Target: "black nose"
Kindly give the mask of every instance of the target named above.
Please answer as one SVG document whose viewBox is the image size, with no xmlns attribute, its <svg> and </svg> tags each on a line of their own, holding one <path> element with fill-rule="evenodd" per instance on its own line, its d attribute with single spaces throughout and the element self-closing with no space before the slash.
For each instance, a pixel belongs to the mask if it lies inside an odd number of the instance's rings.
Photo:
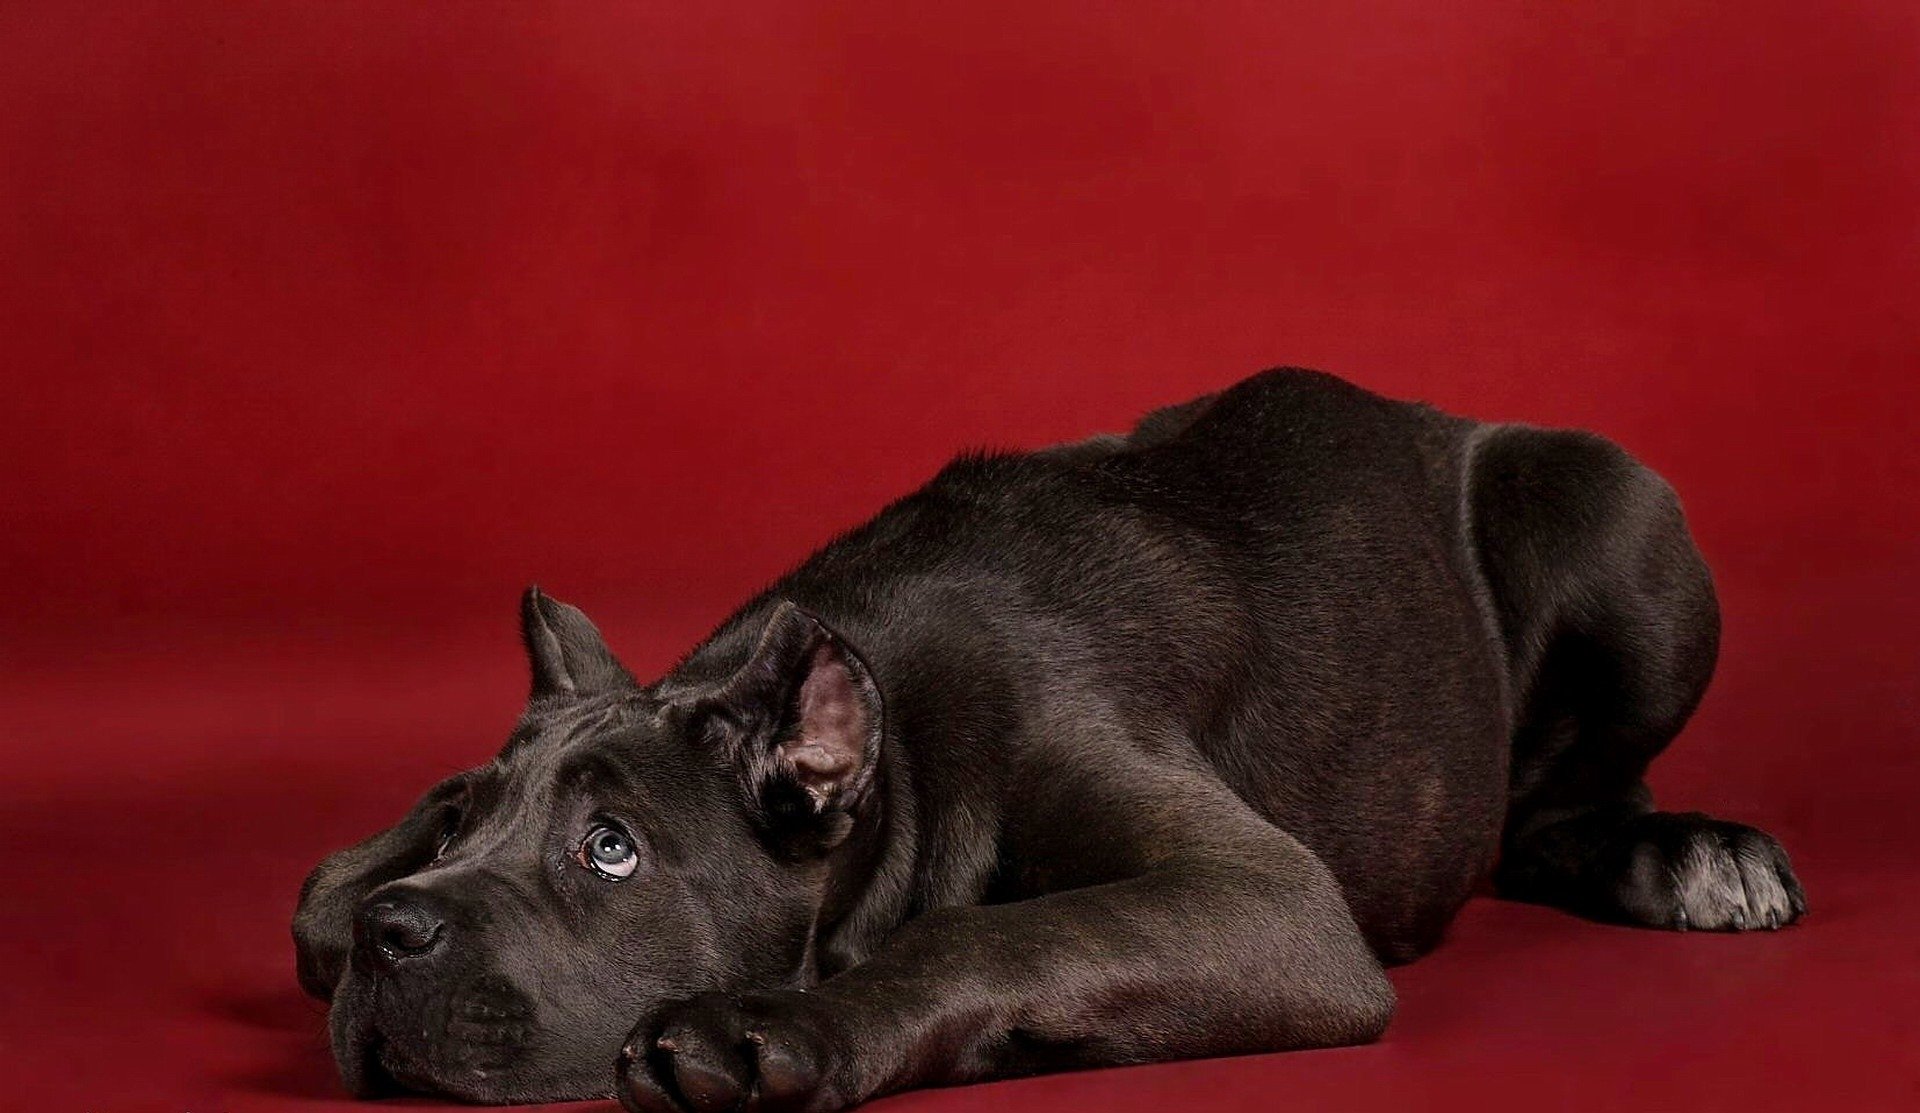
<svg viewBox="0 0 1920 1113">
<path fill-rule="evenodd" d="M 395 895 L 389 894 L 370 901 L 360 909 L 355 921 L 356 944 L 364 955 L 387 967 L 428 956 L 442 946 L 448 933 L 445 921 L 424 898 L 416 895 Z"/>
</svg>

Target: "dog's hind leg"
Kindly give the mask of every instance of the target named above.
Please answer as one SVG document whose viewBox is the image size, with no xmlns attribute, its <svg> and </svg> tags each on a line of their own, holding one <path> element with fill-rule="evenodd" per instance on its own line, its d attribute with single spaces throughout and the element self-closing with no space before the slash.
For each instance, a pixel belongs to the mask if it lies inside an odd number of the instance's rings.
<svg viewBox="0 0 1920 1113">
<path fill-rule="evenodd" d="M 1740 930 L 1779 927 L 1805 913 L 1805 897 L 1780 844 L 1764 831 L 1701 814 L 1654 811 L 1644 772 L 1691 716 L 1711 677 L 1718 646 L 1719 612 L 1711 580 L 1668 484 L 1613 444 L 1590 434 L 1496 426 L 1480 433 L 1471 468 L 1471 512 L 1479 559 L 1509 655 L 1516 721 L 1510 769 L 1509 808 L 1494 884 L 1505 897 L 1557 906 L 1598 919 L 1676 929 Z"/>
</svg>

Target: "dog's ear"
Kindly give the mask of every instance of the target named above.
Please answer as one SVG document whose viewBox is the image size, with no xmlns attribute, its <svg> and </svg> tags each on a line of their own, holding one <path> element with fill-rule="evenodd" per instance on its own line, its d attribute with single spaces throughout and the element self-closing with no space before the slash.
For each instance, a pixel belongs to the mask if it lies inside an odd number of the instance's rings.
<svg viewBox="0 0 1920 1113">
<path fill-rule="evenodd" d="M 795 848 L 828 849 L 846 836 L 852 817 L 873 783 L 882 730 L 882 696 L 859 652 L 818 619 L 790 602 L 779 604 L 748 661 L 718 690 L 699 702 L 729 750 L 756 819 Z"/>
<path fill-rule="evenodd" d="M 579 609 L 544 595 L 537 586 L 527 588 L 521 604 L 522 632 L 532 671 L 532 698 L 593 695 L 617 689 L 636 687 L 635 680 L 610 651 L 596 627 Z"/>
</svg>

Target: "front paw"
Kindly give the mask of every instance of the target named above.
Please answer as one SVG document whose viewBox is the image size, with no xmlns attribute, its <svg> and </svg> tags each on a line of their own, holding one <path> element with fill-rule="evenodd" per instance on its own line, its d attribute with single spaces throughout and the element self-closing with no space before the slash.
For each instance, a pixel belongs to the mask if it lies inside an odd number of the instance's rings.
<svg viewBox="0 0 1920 1113">
<path fill-rule="evenodd" d="M 845 1108 L 854 1101 L 832 1084 L 837 1039 L 819 1001 L 802 992 L 784 991 L 746 996 L 711 992 L 667 1007 L 632 1030 L 617 1062 L 617 1093 L 624 1107 L 634 1113 L 728 1113 L 732 1111 L 818 1113 Z"/>
</svg>

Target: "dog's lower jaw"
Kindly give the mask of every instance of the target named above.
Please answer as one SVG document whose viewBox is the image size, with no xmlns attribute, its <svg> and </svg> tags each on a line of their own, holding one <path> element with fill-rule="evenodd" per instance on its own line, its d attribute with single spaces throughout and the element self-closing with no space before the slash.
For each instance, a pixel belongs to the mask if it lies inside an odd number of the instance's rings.
<svg viewBox="0 0 1920 1113">
<path fill-rule="evenodd" d="M 387 1037 L 380 1023 L 381 980 L 351 965 L 336 989 L 329 1018 L 330 1039 L 336 1067 L 344 1088 L 354 1097 L 362 1100 L 416 1094 L 434 1095 L 472 1104 L 505 1105 L 609 1099 L 614 1093 L 613 1062 L 615 1047 L 609 1046 L 602 1060 L 581 1055 L 556 1064 L 552 1057 L 525 1050 L 510 1053 L 475 1028 L 476 1016 L 464 1015 L 456 1030 L 450 1029 L 429 1063 Z M 443 1060 L 447 1039 L 489 1054 L 456 1063 Z M 548 1068 L 529 1075 L 520 1073 L 529 1063 Z"/>
</svg>

